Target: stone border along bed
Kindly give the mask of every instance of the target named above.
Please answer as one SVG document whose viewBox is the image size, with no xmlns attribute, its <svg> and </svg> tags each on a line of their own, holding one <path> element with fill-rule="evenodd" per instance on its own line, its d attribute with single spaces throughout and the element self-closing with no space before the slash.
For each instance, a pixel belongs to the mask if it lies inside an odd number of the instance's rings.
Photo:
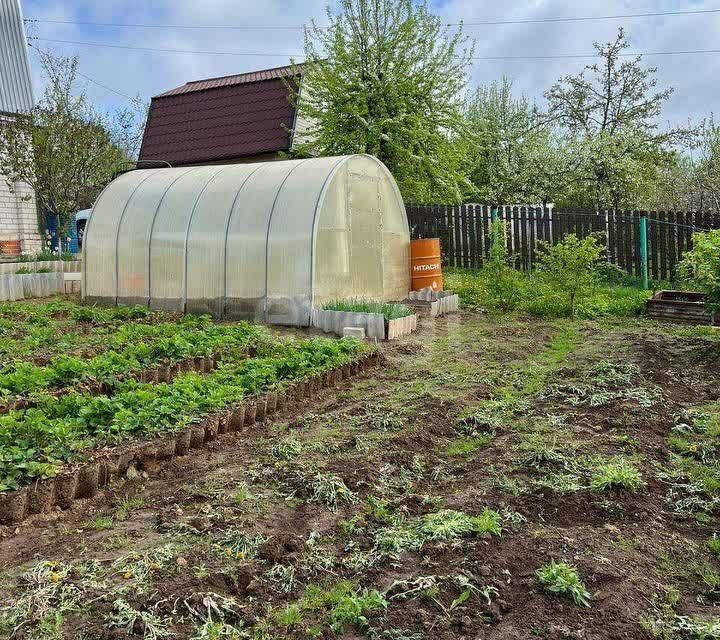
<svg viewBox="0 0 720 640">
<path fill-rule="evenodd" d="M 272 391 L 260 396 L 251 397 L 228 409 L 209 414 L 178 432 L 143 442 L 135 442 L 94 453 L 90 462 L 79 467 L 62 471 L 52 479 L 36 481 L 20 490 L 0 495 L 0 524 L 18 524 L 33 514 L 49 514 L 56 508 L 63 510 L 70 508 L 74 500 L 90 498 L 96 495 L 99 489 L 108 485 L 115 478 L 123 478 L 131 466 L 152 472 L 157 470 L 157 464 L 165 463 L 174 457 L 187 455 L 191 449 L 198 449 L 223 434 L 243 431 L 274 413 L 283 411 L 294 402 L 313 398 L 321 388 L 331 386 L 376 364 L 381 356 L 378 351 L 360 356 L 351 362 L 305 380 L 295 382 L 280 392 Z"/>
<path fill-rule="evenodd" d="M 147 368 L 140 371 L 133 371 L 117 376 L 118 381 L 133 379 L 142 383 L 170 383 L 178 374 L 193 371 L 200 373 L 213 371 L 222 355 L 217 354 L 209 357 L 198 356 L 182 359 L 171 365 L 159 365 Z M 100 381 L 81 381 L 76 384 L 47 391 L 56 398 L 72 391 L 85 390 L 90 393 L 107 395 L 110 390 L 106 382 Z M 0 404 L 0 415 L 13 410 L 23 410 L 35 406 L 33 402 L 24 396 L 20 396 L 10 403 L 4 405 Z"/>
</svg>

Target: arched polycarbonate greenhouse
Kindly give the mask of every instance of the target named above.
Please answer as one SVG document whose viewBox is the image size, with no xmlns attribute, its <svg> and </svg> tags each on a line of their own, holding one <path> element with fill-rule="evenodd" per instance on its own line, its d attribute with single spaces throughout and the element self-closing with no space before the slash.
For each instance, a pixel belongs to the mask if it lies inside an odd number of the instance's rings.
<svg viewBox="0 0 720 640">
<path fill-rule="evenodd" d="M 269 323 L 308 326 L 312 307 L 329 301 L 358 298 L 381 301 L 405 299 L 410 287 L 408 222 L 401 196 L 391 173 L 373 156 L 357 155 L 260 163 L 138 170 L 121 175 L 106 188 L 95 204 L 84 235 L 83 299 L 90 303 L 148 305 L 152 308 L 212 314 L 218 317 L 240 318 Z"/>
</svg>

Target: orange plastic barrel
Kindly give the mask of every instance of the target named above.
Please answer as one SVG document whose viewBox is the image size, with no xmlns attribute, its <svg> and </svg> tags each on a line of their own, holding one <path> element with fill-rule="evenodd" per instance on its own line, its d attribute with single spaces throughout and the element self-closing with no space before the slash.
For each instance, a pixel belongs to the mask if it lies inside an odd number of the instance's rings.
<svg viewBox="0 0 720 640">
<path fill-rule="evenodd" d="M 416 291 L 430 286 L 434 291 L 441 291 L 443 287 L 441 264 L 441 247 L 439 238 L 430 238 L 411 241 L 411 290 Z"/>
</svg>

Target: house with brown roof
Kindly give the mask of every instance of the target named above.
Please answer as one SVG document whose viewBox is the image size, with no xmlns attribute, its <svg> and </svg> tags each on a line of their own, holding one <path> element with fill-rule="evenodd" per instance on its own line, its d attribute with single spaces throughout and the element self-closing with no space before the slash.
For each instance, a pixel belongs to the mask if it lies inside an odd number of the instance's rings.
<svg viewBox="0 0 720 640">
<path fill-rule="evenodd" d="M 288 86 L 297 86 L 293 76 L 301 76 L 302 67 L 285 66 L 276 68 L 189 82 L 152 98 L 139 157 L 139 161 L 165 161 L 174 166 L 225 163 L 269 161 L 279 159 L 279 152 L 289 152 L 293 146 L 292 130 L 304 128 L 297 120 L 294 96 Z"/>
</svg>

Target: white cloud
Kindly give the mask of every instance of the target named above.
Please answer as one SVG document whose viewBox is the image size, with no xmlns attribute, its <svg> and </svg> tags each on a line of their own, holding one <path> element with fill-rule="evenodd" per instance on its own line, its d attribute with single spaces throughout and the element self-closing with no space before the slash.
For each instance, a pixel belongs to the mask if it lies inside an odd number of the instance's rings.
<svg viewBox="0 0 720 640">
<path fill-rule="evenodd" d="M 717 35 L 720 31 L 720 14 L 697 15 L 580 22 L 469 27 L 465 30 L 477 40 L 476 55 L 544 55 L 592 52 L 592 42 L 611 40 L 621 24 L 628 32 L 634 51 L 656 51 L 717 48 Z M 56 2 L 49 0 L 27 0 L 23 3 L 26 17 L 93 21 L 232 25 L 301 25 L 313 17 L 323 20 L 325 0 L 164 0 L 148 3 L 131 0 Z M 245 56 L 218 56 L 148 52 L 42 43 L 38 44 L 66 54 L 79 53 L 81 72 L 126 94 L 149 97 L 190 80 L 276 66 L 287 63 L 287 57 Z M 162 48 L 220 51 L 250 51 L 291 54 L 302 52 L 302 33 L 296 30 L 122 29 L 85 26 L 38 24 L 37 35 L 48 38 L 126 44 Z M 438 12 L 449 22 L 540 18 L 714 8 L 708 0 L 608 0 L 578 3 L 574 0 L 507 0 L 502 3 L 481 3 L 476 0 L 449 0 L 435 4 Z M 720 96 L 715 81 L 720 71 L 720 54 L 648 57 L 644 63 L 658 67 L 658 80 L 661 86 L 673 85 L 676 90 L 665 111 L 664 119 L 679 122 L 720 111 Z M 589 60 L 551 60 L 475 61 L 470 75 L 471 87 L 506 75 L 513 80 L 516 90 L 542 103 L 542 92 L 561 76 L 578 72 Z M 123 102 L 121 98 L 90 84 L 92 98 L 110 107 Z"/>
</svg>

